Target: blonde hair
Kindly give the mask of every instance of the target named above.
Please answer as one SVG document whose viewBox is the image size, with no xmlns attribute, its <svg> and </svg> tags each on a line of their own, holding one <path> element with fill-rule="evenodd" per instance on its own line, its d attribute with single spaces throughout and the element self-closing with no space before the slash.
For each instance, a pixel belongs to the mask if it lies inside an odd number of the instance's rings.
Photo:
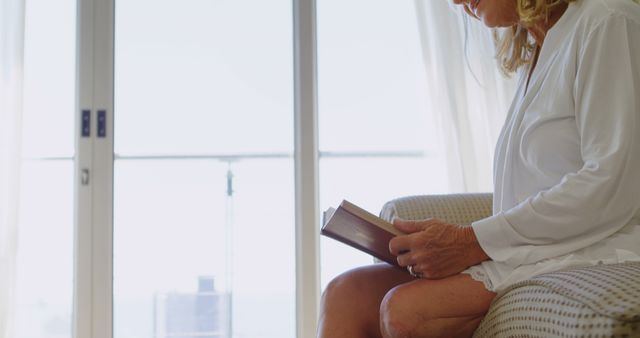
<svg viewBox="0 0 640 338">
<path fill-rule="evenodd" d="M 526 26 L 544 20 L 548 20 L 549 14 L 553 8 L 564 3 L 569 3 L 577 0 L 516 0 L 518 14 L 521 22 L 502 31 L 494 30 L 494 36 L 497 52 L 496 57 L 498 60 L 501 71 L 507 75 L 514 73 L 521 66 L 530 63 L 537 45 L 532 41 Z"/>
</svg>

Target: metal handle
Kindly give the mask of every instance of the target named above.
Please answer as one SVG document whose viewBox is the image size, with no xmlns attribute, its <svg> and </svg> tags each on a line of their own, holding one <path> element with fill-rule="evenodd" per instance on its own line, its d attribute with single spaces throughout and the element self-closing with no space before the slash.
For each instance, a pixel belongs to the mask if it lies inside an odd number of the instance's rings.
<svg viewBox="0 0 640 338">
<path fill-rule="evenodd" d="M 89 169 L 85 168 L 81 170 L 81 184 L 85 186 L 89 185 Z"/>
</svg>

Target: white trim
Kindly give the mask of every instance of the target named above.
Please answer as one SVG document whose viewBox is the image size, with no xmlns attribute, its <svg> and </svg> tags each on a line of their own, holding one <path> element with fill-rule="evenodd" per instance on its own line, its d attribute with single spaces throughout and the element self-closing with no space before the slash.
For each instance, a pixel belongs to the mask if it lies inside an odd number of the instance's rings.
<svg viewBox="0 0 640 338">
<path fill-rule="evenodd" d="M 293 0 L 294 38 L 294 70 L 295 110 L 294 114 L 295 144 L 294 158 L 295 166 L 296 232 L 296 276 L 297 338 L 310 338 L 315 336 L 317 324 L 319 297 L 319 234 L 318 169 L 317 77 L 316 64 L 316 0 Z"/>
<path fill-rule="evenodd" d="M 92 327 L 92 274 L 91 269 L 93 257 L 91 244 L 92 232 L 92 155 L 93 139 L 81 137 L 81 122 L 83 110 L 89 110 L 91 119 L 95 119 L 93 112 L 93 0 L 78 0 L 77 7 L 76 100 L 76 121 L 74 130 L 76 143 L 74 190 L 75 221 L 74 242 L 74 274 L 73 337 L 80 338 L 91 337 Z M 82 185 L 83 171 L 88 171 L 88 185 Z M 91 135 L 95 132 L 95 128 L 90 128 Z"/>
<path fill-rule="evenodd" d="M 93 313 L 92 338 L 113 338 L 113 161 L 113 135 L 114 51 L 114 0 L 94 0 L 94 91 L 93 95 L 96 120 L 92 123 L 95 128 L 93 147 L 93 231 L 92 245 L 93 257 L 92 273 L 93 277 Z M 98 133 L 98 114 L 101 110 L 106 113 L 106 135 L 102 138 Z"/>
<path fill-rule="evenodd" d="M 76 110 L 75 203 L 74 298 L 73 336 L 77 338 L 111 338 L 113 330 L 112 300 L 113 296 L 112 235 L 113 179 L 113 50 L 114 0 L 78 0 L 77 24 L 77 55 Z M 105 110 L 107 114 L 106 138 L 97 137 L 98 110 Z M 90 110 L 90 137 L 81 137 L 81 118 L 83 110 Z M 83 177 L 88 173 L 88 184 L 82 184 Z"/>
</svg>

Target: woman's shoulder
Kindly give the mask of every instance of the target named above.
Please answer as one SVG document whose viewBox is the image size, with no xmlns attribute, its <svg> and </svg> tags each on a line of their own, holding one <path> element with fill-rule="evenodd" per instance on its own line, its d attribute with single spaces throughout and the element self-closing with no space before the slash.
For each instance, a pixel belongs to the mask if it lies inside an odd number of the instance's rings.
<svg viewBox="0 0 640 338">
<path fill-rule="evenodd" d="M 640 35 L 640 4 L 632 0 L 578 0 L 570 5 L 570 17 L 573 22 L 570 26 L 573 33 L 573 37 L 580 41 L 584 41 L 588 39 L 594 31 L 601 30 L 609 30 L 609 27 L 619 27 L 620 25 L 613 24 L 621 20 L 629 23 L 633 26 L 631 30 L 636 30 Z M 617 34 L 612 31 L 611 34 Z"/>
<path fill-rule="evenodd" d="M 606 21 L 614 19 L 622 19 L 634 21 L 640 24 L 640 4 L 633 0 L 579 0 L 573 4 L 577 13 L 576 17 L 579 25 L 586 27 L 591 27 L 599 25 Z"/>
</svg>

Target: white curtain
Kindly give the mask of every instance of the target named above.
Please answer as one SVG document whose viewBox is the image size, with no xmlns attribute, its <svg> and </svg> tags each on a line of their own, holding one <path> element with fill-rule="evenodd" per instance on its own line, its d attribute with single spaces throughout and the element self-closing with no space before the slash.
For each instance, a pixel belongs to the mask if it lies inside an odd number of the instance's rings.
<svg viewBox="0 0 640 338">
<path fill-rule="evenodd" d="M 445 165 L 449 174 L 449 184 L 451 192 L 467 192 L 492 191 L 492 162 L 495 145 L 514 92 L 515 80 L 504 78 L 498 69 L 495 59 L 495 50 L 491 31 L 477 20 L 469 18 L 465 20 L 466 14 L 457 6 L 452 6 L 448 0 L 415 0 L 416 11 L 424 62 L 429 85 L 431 108 L 435 115 L 446 161 Z"/>
<path fill-rule="evenodd" d="M 14 299 L 15 279 L 18 227 L 18 210 L 21 157 L 21 132 L 23 57 L 24 35 L 24 0 L 0 0 L 0 78 L 1 82 L 0 93 L 0 338 L 12 338 L 12 310 Z"/>
</svg>

